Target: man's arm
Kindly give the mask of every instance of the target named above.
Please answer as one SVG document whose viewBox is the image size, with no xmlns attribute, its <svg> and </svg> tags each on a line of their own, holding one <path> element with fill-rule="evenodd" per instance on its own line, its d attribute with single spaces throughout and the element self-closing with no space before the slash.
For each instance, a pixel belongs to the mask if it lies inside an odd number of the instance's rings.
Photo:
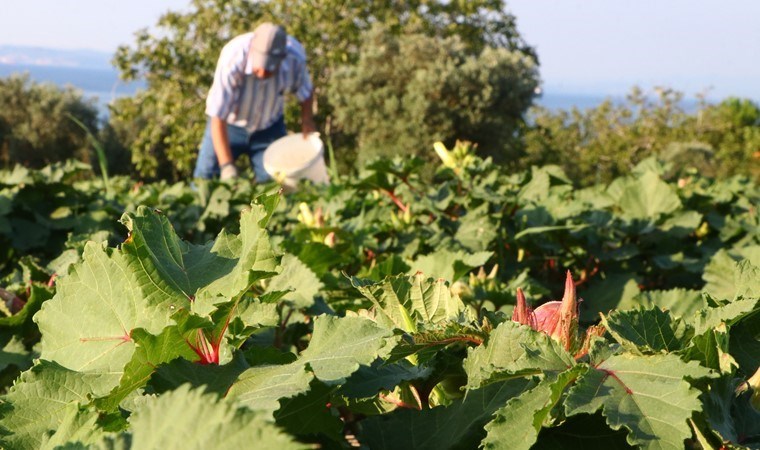
<svg viewBox="0 0 760 450">
<path fill-rule="evenodd" d="M 301 118 L 302 132 L 305 137 L 310 133 L 317 131 L 313 116 L 313 93 L 305 100 L 300 103 L 301 109 Z"/>
<path fill-rule="evenodd" d="M 218 161 L 220 169 L 220 179 L 224 181 L 238 176 L 238 174 L 230 147 L 227 125 L 223 120 L 217 117 L 211 117 L 211 134 L 214 151 Z"/>
<path fill-rule="evenodd" d="M 215 154 L 217 158 L 220 167 L 233 162 L 233 158 L 229 143 L 229 139 L 227 131 L 227 125 L 220 117 L 211 117 L 211 135 Z"/>
</svg>

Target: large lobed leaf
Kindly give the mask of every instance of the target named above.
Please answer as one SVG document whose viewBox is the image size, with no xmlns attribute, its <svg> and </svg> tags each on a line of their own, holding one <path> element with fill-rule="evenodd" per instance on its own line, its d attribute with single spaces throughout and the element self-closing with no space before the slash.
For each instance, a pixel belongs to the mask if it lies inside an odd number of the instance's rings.
<svg viewBox="0 0 760 450">
<path fill-rule="evenodd" d="M 528 450 L 536 442 L 540 430 L 550 416 L 551 411 L 559 401 L 566 388 L 574 382 L 586 369 L 582 366 L 576 366 L 553 379 L 547 378 L 541 381 L 538 386 L 510 400 L 494 414 L 494 419 L 484 427 L 488 434 L 481 444 L 487 449 L 523 449 Z"/>
<path fill-rule="evenodd" d="M 272 411 L 276 409 L 278 400 L 292 397 L 307 391 L 311 381 L 315 378 L 328 385 L 341 384 L 362 365 L 368 365 L 379 357 L 386 357 L 392 349 L 388 341 L 392 336 L 391 331 L 381 327 L 369 319 L 358 317 L 345 317 L 319 316 L 314 319 L 314 331 L 308 348 L 304 350 L 298 359 L 290 364 L 253 367 L 243 372 L 229 390 L 228 396 L 251 408 Z"/>
<path fill-rule="evenodd" d="M 76 422 L 75 417 L 80 405 L 89 404 L 89 393 L 103 391 L 103 386 L 108 384 L 108 380 L 104 383 L 105 376 L 101 375 L 79 373 L 47 361 L 40 361 L 36 366 L 24 373 L 10 390 L 2 399 L 0 426 L 4 435 L 1 442 L 5 448 L 24 449 L 37 449 L 58 430 L 62 433 L 67 433 L 62 424 L 66 421 L 72 424 Z"/>
<path fill-rule="evenodd" d="M 54 361 L 70 369 L 82 372 L 104 374 L 111 379 L 112 388 L 117 384 L 125 365 L 131 358 L 135 345 L 130 336 L 131 330 L 141 327 L 155 334 L 169 323 L 170 310 L 164 306 L 151 303 L 139 288 L 135 275 L 123 254 L 94 243 L 88 243 L 85 249 L 82 263 L 74 266 L 68 276 L 60 279 L 57 292 L 53 299 L 44 303 L 41 310 L 35 317 L 42 335 L 41 344 L 41 358 Z"/>
<path fill-rule="evenodd" d="M 241 215 L 241 235 L 235 236 L 222 232 L 213 245 L 196 246 L 180 241 L 166 217 L 147 208 L 139 208 L 136 214 L 126 214 L 123 219 L 131 233 L 121 249 L 111 249 L 92 243 L 86 245 L 82 262 L 74 266 L 69 275 L 61 279 L 55 297 L 44 304 L 41 311 L 35 318 L 42 334 L 41 357 L 77 371 L 103 374 L 108 377 L 112 388 L 118 384 L 135 350 L 133 331 L 139 328 L 152 335 L 158 335 L 164 327 L 174 324 L 170 316 L 180 309 L 185 308 L 209 313 L 215 309 L 214 302 L 229 301 L 242 295 L 253 282 L 274 269 L 277 262 L 262 224 L 268 214 L 262 207 L 255 205 Z M 184 349 L 172 349 L 173 354 L 182 354 Z M 93 392 L 98 397 L 106 392 Z"/>
<path fill-rule="evenodd" d="M 544 374 L 555 375 L 568 369 L 575 365 L 573 357 L 557 342 L 546 335 L 511 321 L 505 321 L 492 331 L 486 343 L 474 349 L 470 349 L 463 365 L 468 377 L 468 388 L 473 389 L 498 380 L 520 376 Z"/>
<path fill-rule="evenodd" d="M 629 353 L 613 356 L 590 368 L 570 390 L 565 402 L 566 415 L 593 413 L 601 408 L 609 426 L 616 430 L 624 427 L 629 430 L 628 443 L 648 449 L 684 449 L 684 440 L 692 435 L 687 422 L 694 412 L 702 409 L 699 399 L 700 391 L 693 389 L 685 379 L 698 379 L 712 376 L 712 372 L 694 362 L 685 363 L 676 355 L 635 356 Z"/>
<path fill-rule="evenodd" d="M 433 280 L 420 273 L 415 275 L 390 277 L 379 283 L 352 278 L 352 283 L 362 294 L 373 302 L 377 319 L 379 323 L 388 328 L 396 328 L 409 332 L 417 331 L 419 323 L 433 324 L 458 317 L 465 307 L 459 297 L 451 294 L 448 284 L 443 279 Z"/>
<path fill-rule="evenodd" d="M 520 378 L 492 384 L 483 388 L 469 391 L 465 397 L 457 400 L 447 407 L 438 407 L 421 411 L 410 409 L 397 410 L 390 414 L 370 417 L 362 422 L 362 432 L 357 436 L 361 443 L 371 449 L 429 449 L 433 450 L 444 449 L 467 449 L 476 448 L 485 435 L 483 428 L 495 411 L 508 400 L 535 386 L 535 381 L 527 378 Z"/>
<path fill-rule="evenodd" d="M 151 398 L 130 417 L 130 433 L 132 437 L 132 448 L 144 450 L 164 450 L 194 448 L 271 448 L 281 449 L 303 448 L 303 445 L 297 443 L 268 421 L 265 416 L 241 409 L 226 401 L 220 400 L 216 394 L 205 394 L 202 389 L 192 389 L 186 385 L 156 398 Z"/>
<path fill-rule="evenodd" d="M 681 201 L 672 187 L 662 180 L 656 172 L 646 171 L 641 175 L 634 178 L 619 178 L 610 185 L 607 192 L 618 204 L 624 216 L 628 218 L 656 221 L 662 215 L 671 213 L 682 207 Z"/>
<path fill-rule="evenodd" d="M 623 311 L 614 311 L 607 316 L 602 315 L 602 323 L 606 329 L 623 347 L 632 352 L 642 354 L 658 352 L 673 352 L 683 349 L 693 335 L 693 331 L 680 319 L 675 319 L 668 313 L 655 307 L 648 310 L 642 309 Z"/>
</svg>

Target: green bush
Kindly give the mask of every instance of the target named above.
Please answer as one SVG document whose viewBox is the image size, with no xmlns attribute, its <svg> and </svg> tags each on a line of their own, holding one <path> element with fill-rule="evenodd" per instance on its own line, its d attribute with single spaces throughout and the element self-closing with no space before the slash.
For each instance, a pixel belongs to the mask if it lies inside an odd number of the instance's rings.
<svg viewBox="0 0 760 450">
<path fill-rule="evenodd" d="M 458 36 L 444 37 L 428 36 L 418 33 L 396 36 L 387 29 L 377 26 L 369 32 L 361 49 L 358 64 L 341 67 L 333 76 L 334 87 L 329 98 L 334 108 L 335 119 L 349 132 L 356 135 L 361 161 L 366 161 L 375 156 L 414 155 L 430 157 L 429 142 L 438 141 L 452 143 L 458 138 L 476 142 L 484 153 L 504 157 L 507 144 L 521 123 L 523 114 L 531 104 L 538 81 L 537 68 L 533 59 L 520 52 L 487 46 L 475 53 Z"/>
<path fill-rule="evenodd" d="M 27 74 L 0 79 L 0 163 L 5 167 L 10 167 L 18 163 L 30 167 L 38 168 L 50 163 L 75 158 L 88 162 L 91 156 L 86 134 L 70 117 L 74 116 L 92 131 L 97 130 L 97 110 L 92 101 L 83 99 L 81 92 L 69 87 L 63 89 L 50 84 L 41 84 L 32 82 Z"/>
<path fill-rule="evenodd" d="M 657 99 L 651 102 L 640 89 L 634 88 L 624 103 L 616 104 L 609 100 L 596 107 L 583 111 L 576 109 L 554 112 L 541 108 L 533 109 L 531 123 L 524 131 L 524 153 L 515 166 L 559 164 L 571 178 L 582 185 L 606 182 L 627 173 L 641 161 L 652 155 L 671 162 L 677 170 L 694 169 L 704 175 L 721 177 L 742 174 L 758 179 L 760 174 L 760 108 L 750 101 L 731 98 L 714 105 L 703 102 L 695 113 L 687 113 L 681 107 L 682 94 L 668 89 L 659 89 Z"/>
</svg>

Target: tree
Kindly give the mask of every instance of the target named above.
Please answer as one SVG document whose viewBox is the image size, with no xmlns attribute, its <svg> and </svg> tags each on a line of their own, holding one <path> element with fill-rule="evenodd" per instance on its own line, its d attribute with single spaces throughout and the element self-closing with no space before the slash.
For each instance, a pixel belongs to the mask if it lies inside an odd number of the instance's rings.
<svg viewBox="0 0 760 450">
<path fill-rule="evenodd" d="M 112 123 L 115 129 L 124 129 L 117 122 L 145 124 L 134 136 L 134 141 L 129 143 L 133 151 L 133 160 L 143 175 L 154 176 L 161 172 L 165 175 L 181 177 L 190 175 L 205 124 L 204 101 L 213 77 L 214 67 L 222 46 L 235 35 L 252 30 L 259 21 L 270 20 L 285 25 L 288 31 L 305 45 L 316 90 L 317 121 L 320 128 L 329 133 L 340 133 L 341 124 L 332 119 L 329 91 L 336 88 L 331 77 L 339 66 L 357 63 L 364 32 L 374 23 L 385 23 L 393 34 L 401 34 L 411 29 L 427 35 L 444 38 L 456 35 L 471 52 L 478 53 L 486 46 L 503 48 L 523 53 L 535 61 L 536 55 L 517 33 L 513 16 L 506 12 L 503 0 L 475 0 L 467 2 L 420 0 L 369 2 L 358 0 L 326 0 L 322 2 L 281 0 L 253 2 L 242 0 L 194 0 L 189 11 L 184 13 L 170 12 L 160 18 L 157 29 L 138 31 L 134 47 L 121 46 L 114 59 L 124 79 L 145 79 L 147 86 L 146 90 L 112 108 Z M 286 115 L 290 128 L 295 128 L 292 111 Z M 168 161 L 170 168 L 164 168 L 160 161 Z"/>
<path fill-rule="evenodd" d="M 75 117 L 91 130 L 97 131 L 97 109 L 92 101 L 83 99 L 81 92 L 69 87 L 62 89 L 50 84 L 40 84 L 30 81 L 28 74 L 0 79 L 0 160 L 3 166 L 8 166 L 18 163 L 29 167 L 38 168 L 50 163 L 71 158 L 76 158 L 86 162 L 90 160 L 89 146 L 86 134 L 70 117 Z"/>
<path fill-rule="evenodd" d="M 335 119 L 357 137 L 362 160 L 378 155 L 414 154 L 432 156 L 429 146 L 432 142 L 441 141 L 453 144 L 456 139 L 465 139 L 479 144 L 481 152 L 507 160 L 506 147 L 522 123 L 522 115 L 531 104 L 538 81 L 537 69 L 533 59 L 520 52 L 486 45 L 476 52 L 458 36 L 440 37 L 414 33 L 397 36 L 384 27 L 376 26 L 367 34 L 357 64 L 344 66 L 334 74 L 333 84 L 340 87 L 332 90 L 329 99 L 333 106 Z"/>
</svg>

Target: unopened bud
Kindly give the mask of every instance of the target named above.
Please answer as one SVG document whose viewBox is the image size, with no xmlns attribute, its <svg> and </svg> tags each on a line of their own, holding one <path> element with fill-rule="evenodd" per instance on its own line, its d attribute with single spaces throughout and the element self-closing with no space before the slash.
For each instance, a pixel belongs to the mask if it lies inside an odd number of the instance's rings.
<svg viewBox="0 0 760 450">
<path fill-rule="evenodd" d="M 570 271 L 568 269 L 567 273 L 564 293 L 559 312 L 558 322 L 556 328 L 552 331 L 551 336 L 561 342 L 568 351 L 572 348 L 578 324 L 578 306 L 575 287 Z"/>
<path fill-rule="evenodd" d="M 298 220 L 302 223 L 308 227 L 313 227 L 315 222 L 311 209 L 307 203 L 301 202 L 299 205 L 299 209 Z"/>
<path fill-rule="evenodd" d="M 454 159 L 450 153 L 446 148 L 442 142 L 439 141 L 434 143 L 434 149 L 437 154 L 445 166 L 454 169 L 456 168 L 456 163 Z"/>
<path fill-rule="evenodd" d="M 530 326 L 532 328 L 536 329 L 536 318 L 533 311 L 528 304 L 522 289 L 518 288 L 516 296 L 517 300 L 516 305 L 513 311 L 512 320 L 513 321 L 521 324 Z"/>
</svg>

